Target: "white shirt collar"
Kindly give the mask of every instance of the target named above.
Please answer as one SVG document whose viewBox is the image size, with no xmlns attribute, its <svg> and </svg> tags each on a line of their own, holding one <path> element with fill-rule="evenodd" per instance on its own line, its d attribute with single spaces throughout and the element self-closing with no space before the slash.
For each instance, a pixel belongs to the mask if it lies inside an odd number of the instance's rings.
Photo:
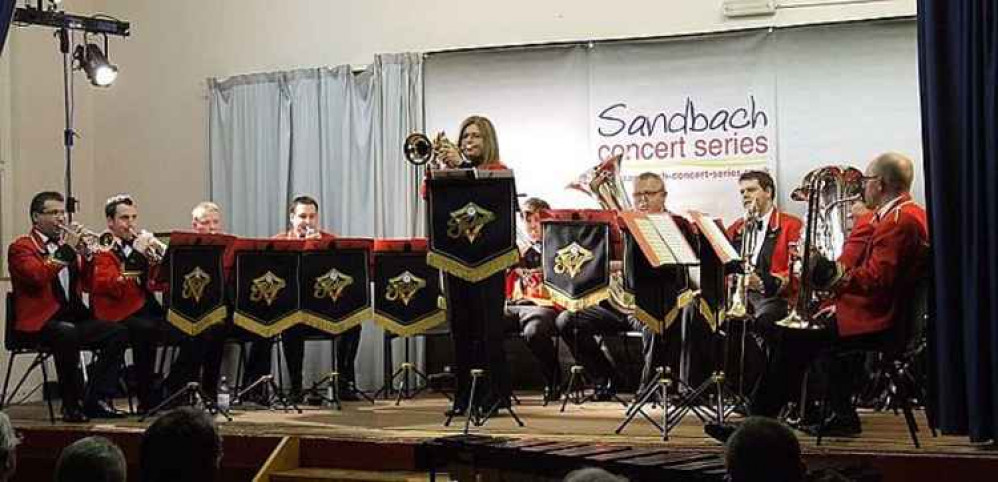
<svg viewBox="0 0 998 482">
<path fill-rule="evenodd" d="M 894 198 L 879 208 L 877 212 L 877 219 L 882 219 L 894 206 L 898 204 L 903 195 L 899 195 Z"/>
</svg>

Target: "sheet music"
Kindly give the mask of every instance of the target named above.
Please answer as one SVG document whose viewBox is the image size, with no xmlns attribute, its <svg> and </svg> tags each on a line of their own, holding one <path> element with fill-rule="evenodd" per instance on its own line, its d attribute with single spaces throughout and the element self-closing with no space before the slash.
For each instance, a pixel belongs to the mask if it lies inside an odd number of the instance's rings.
<svg viewBox="0 0 998 482">
<path fill-rule="evenodd" d="M 663 236 L 649 236 L 645 239 L 653 252 L 656 259 L 651 261 L 653 265 L 658 266 L 666 264 L 677 264 L 676 258 Z M 647 218 L 636 218 L 634 221 L 642 233 L 647 233 L 658 232 L 657 228 L 652 220 Z"/>
<path fill-rule="evenodd" d="M 708 240 L 720 259 L 722 263 L 726 264 L 740 259 L 740 255 L 734 248 L 728 240 L 725 234 L 713 220 L 713 219 L 699 213 L 693 213 L 694 220 L 700 230 Z"/>
<path fill-rule="evenodd" d="M 669 264 L 682 264 L 687 265 L 698 264 L 698 258 L 691 248 L 682 232 L 669 213 L 655 213 L 647 216 L 666 245 L 671 252 L 672 260 Z"/>
</svg>

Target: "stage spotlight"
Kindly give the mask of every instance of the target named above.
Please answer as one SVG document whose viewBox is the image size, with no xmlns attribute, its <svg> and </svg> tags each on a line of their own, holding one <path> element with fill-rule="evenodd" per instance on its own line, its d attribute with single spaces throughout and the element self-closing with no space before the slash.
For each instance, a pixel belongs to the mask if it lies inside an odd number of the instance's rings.
<svg viewBox="0 0 998 482">
<path fill-rule="evenodd" d="M 79 66 L 86 74 L 91 83 L 95 86 L 102 87 L 110 86 L 115 80 L 118 74 L 118 68 L 110 63 L 104 53 L 97 44 L 89 43 L 77 46 L 74 57 L 77 61 Z"/>
</svg>

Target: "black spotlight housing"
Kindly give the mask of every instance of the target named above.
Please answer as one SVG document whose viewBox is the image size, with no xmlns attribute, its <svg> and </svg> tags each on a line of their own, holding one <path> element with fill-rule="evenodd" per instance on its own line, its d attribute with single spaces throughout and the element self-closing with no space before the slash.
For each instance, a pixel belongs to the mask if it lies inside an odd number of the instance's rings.
<svg viewBox="0 0 998 482">
<path fill-rule="evenodd" d="M 115 80 L 118 73 L 118 68 L 109 62 L 106 55 L 97 44 L 91 43 L 87 43 L 84 45 L 78 45 L 74 53 L 74 57 L 77 61 L 79 66 L 86 74 L 92 85 L 100 87 L 109 87 Z"/>
</svg>

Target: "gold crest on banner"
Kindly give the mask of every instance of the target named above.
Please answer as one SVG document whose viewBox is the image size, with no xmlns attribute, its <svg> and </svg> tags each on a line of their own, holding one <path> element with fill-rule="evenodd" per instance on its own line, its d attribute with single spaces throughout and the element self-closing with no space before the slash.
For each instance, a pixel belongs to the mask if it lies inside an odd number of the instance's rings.
<svg viewBox="0 0 998 482">
<path fill-rule="evenodd" d="M 285 280 L 279 277 L 269 270 L 265 274 L 253 280 L 251 286 L 250 301 L 255 302 L 264 301 L 269 307 L 275 301 L 279 292 L 288 285 Z"/>
<path fill-rule="evenodd" d="M 554 260 L 554 272 L 558 274 L 567 274 L 570 278 L 574 278 L 581 272 L 582 266 L 595 258 L 592 252 L 581 246 L 575 242 L 558 250 Z"/>
<path fill-rule="evenodd" d="M 338 301 L 345 288 L 353 284 L 354 278 L 334 268 L 316 279 L 313 295 L 316 299 L 330 298 L 334 302 Z"/>
<path fill-rule="evenodd" d="M 385 295 L 385 299 L 389 301 L 401 301 L 406 307 L 416 294 L 419 291 L 426 286 L 426 281 L 414 275 L 410 271 L 406 271 L 401 274 L 388 280 L 387 289 Z"/>
<path fill-rule="evenodd" d="M 202 297 L 204 293 L 205 288 L 210 284 L 212 280 L 211 276 L 199 267 L 196 267 L 183 277 L 182 294 L 182 299 L 188 299 L 193 298 L 196 303 L 200 303 Z"/>
<path fill-rule="evenodd" d="M 463 236 L 471 243 L 475 242 L 484 227 L 496 219 L 495 214 L 472 202 L 470 202 L 463 207 L 450 213 L 447 234 L 449 238 L 456 239 Z"/>
</svg>

